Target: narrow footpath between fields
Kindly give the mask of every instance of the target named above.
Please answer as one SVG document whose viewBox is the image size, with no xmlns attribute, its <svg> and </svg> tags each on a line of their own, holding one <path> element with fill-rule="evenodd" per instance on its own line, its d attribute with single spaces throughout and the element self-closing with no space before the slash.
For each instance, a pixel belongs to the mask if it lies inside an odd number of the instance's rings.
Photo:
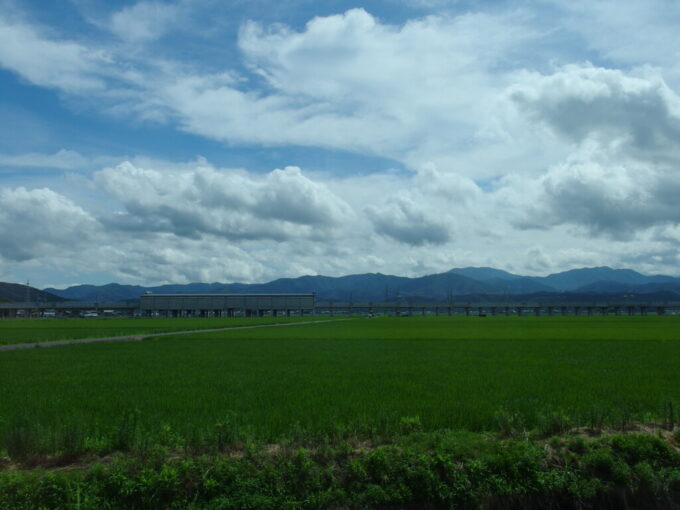
<svg viewBox="0 0 680 510">
<path fill-rule="evenodd" d="M 104 342 L 137 341 L 153 337 L 206 333 L 245 329 L 251 329 L 273 327 L 278 327 L 315 324 L 353 320 L 349 318 L 338 319 L 296 322 L 253 325 L 239 326 L 210 329 L 203 329 L 187 331 L 182 331 L 151 333 L 110 337 L 77 339 L 31 343 L 26 343 L 0 346 L 0 351 L 6 351 L 35 348 L 64 346 L 65 345 L 82 344 Z"/>
</svg>

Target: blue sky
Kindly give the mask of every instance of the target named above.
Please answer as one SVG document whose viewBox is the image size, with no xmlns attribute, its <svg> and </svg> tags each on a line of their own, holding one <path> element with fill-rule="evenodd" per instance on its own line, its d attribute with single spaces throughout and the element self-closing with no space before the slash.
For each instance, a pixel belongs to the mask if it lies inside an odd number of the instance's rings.
<svg viewBox="0 0 680 510">
<path fill-rule="evenodd" d="M 62 0 L 55 2 L 0 0 L 0 281 L 27 281 L 39 286 L 117 282 L 147 284 L 200 281 L 255 282 L 286 276 L 372 272 L 419 275 L 465 266 L 492 266 L 526 274 L 545 274 L 583 266 L 606 265 L 678 275 L 680 235 L 680 148 L 680 4 L 674 1 L 555 0 L 525 1 L 386 0 L 367 3 L 257 0 L 224 2 L 215 0 L 140 1 Z"/>
</svg>

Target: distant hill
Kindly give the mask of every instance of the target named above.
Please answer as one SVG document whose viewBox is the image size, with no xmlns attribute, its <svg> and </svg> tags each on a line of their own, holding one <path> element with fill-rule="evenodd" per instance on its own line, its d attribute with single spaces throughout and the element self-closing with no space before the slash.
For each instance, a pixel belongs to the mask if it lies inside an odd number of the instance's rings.
<svg viewBox="0 0 680 510">
<path fill-rule="evenodd" d="M 506 271 L 488 267 L 468 267 L 466 268 L 455 268 L 449 271 L 448 273 L 458 274 L 469 278 L 484 282 L 487 281 L 500 280 L 514 280 L 524 278 L 522 276 L 510 273 Z"/>
<path fill-rule="evenodd" d="M 320 300 L 360 301 L 409 300 L 422 298 L 442 301 L 459 296 L 489 296 L 493 300 L 498 300 L 499 296 L 518 296 L 557 293 L 575 293 L 579 295 L 644 294 L 674 295 L 680 292 L 680 278 L 660 275 L 647 276 L 629 269 L 615 269 L 604 267 L 576 269 L 543 277 L 523 276 L 488 267 L 474 268 L 456 268 L 443 273 L 413 278 L 375 273 L 357 274 L 338 277 L 320 276 L 303 276 L 296 278 L 284 278 L 261 284 L 225 283 L 192 283 L 146 287 L 113 283 L 101 286 L 81 285 L 62 290 L 49 288 L 44 290 L 67 299 L 90 301 L 124 301 L 137 299 L 146 292 L 161 294 L 284 293 L 315 293 Z"/>
<path fill-rule="evenodd" d="M 631 292 L 636 286 L 629 283 L 625 283 L 613 281 L 598 281 L 580 287 L 573 292 L 588 293 L 604 293 L 606 294 Z"/>
<path fill-rule="evenodd" d="M 80 285 L 61 290 L 48 287 L 45 291 L 71 300 L 101 302 L 107 301 L 111 302 L 137 299 L 145 292 L 145 288 L 140 286 L 123 285 L 113 283 L 101 286 L 91 285 Z"/>
<path fill-rule="evenodd" d="M 641 284 L 635 284 L 606 281 L 600 281 L 581 287 L 573 292 L 586 293 L 611 294 L 620 293 L 628 293 L 645 294 L 669 292 L 680 294 L 680 281 L 661 282 L 657 282 Z"/>
<path fill-rule="evenodd" d="M 64 298 L 51 293 L 21 284 L 0 282 L 0 301 L 21 302 L 29 301 L 36 302 L 49 302 L 64 301 Z"/>
<path fill-rule="evenodd" d="M 520 294 L 542 292 L 555 292 L 555 289 L 543 283 L 538 279 L 534 277 L 518 277 L 520 278 L 510 280 L 508 279 L 493 279 L 485 281 L 487 284 L 493 286 L 499 293 L 508 294 Z"/>
<path fill-rule="evenodd" d="M 540 282 L 540 278 L 523 276 L 492 268 L 486 267 L 469 267 L 465 268 L 456 268 L 449 271 L 449 273 L 457 274 L 483 282 L 492 287 L 495 293 L 512 294 L 556 291 L 553 287 Z"/>
<path fill-rule="evenodd" d="M 573 291 L 589 285 L 596 284 L 600 285 L 604 282 L 629 285 L 632 288 L 638 285 L 642 285 L 650 283 L 656 283 L 677 281 L 680 282 L 680 279 L 662 275 L 646 276 L 629 269 L 614 269 L 604 266 L 605 267 L 585 268 L 572 270 L 550 275 L 543 278 L 538 278 L 541 282 L 559 291 Z"/>
<path fill-rule="evenodd" d="M 669 282 L 657 282 L 644 284 L 636 287 L 634 291 L 641 293 L 658 293 L 669 292 L 673 293 L 680 294 L 680 280 Z"/>
<path fill-rule="evenodd" d="M 90 301 L 119 301 L 137 299 L 146 292 L 161 294 L 176 293 L 182 294 L 193 293 L 208 294 L 231 293 L 315 293 L 319 299 L 330 300 L 382 301 L 403 298 L 420 298 L 445 299 L 451 295 L 495 292 L 494 287 L 478 281 L 455 274 L 447 273 L 416 278 L 410 278 L 373 273 L 339 277 L 313 276 L 280 279 L 261 284 L 246 284 L 196 283 L 184 285 L 166 285 L 155 287 L 146 287 L 111 284 L 101 286 L 81 285 L 62 290 L 58 289 L 45 289 L 65 298 Z"/>
</svg>

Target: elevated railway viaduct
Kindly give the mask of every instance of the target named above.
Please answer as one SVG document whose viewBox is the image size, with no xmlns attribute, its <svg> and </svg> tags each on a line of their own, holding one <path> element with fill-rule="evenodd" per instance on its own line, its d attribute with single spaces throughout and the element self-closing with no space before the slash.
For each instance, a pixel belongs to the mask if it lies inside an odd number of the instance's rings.
<svg viewBox="0 0 680 510">
<path fill-rule="evenodd" d="M 437 302 L 346 302 L 316 301 L 316 311 L 333 315 L 337 313 L 384 313 L 396 315 L 432 314 L 437 315 L 482 315 L 516 315 L 520 316 L 529 315 L 646 315 L 650 314 L 663 315 L 667 313 L 680 313 L 680 302 L 667 302 L 585 303 L 553 303 L 527 302 L 523 303 L 509 302 L 488 303 L 474 302 L 445 303 Z"/>
<path fill-rule="evenodd" d="M 0 318 L 43 317 L 74 317 L 89 316 L 93 317 L 110 316 L 176 317 L 205 317 L 262 316 L 266 314 L 290 316 L 292 314 L 302 315 L 315 312 L 314 294 L 223 294 L 217 295 L 195 294 L 148 294 L 133 302 L 89 302 L 71 301 L 49 302 L 20 302 L 0 303 Z"/>
<path fill-rule="evenodd" d="M 217 295 L 163 294 L 150 294 L 132 302 L 84 302 L 72 301 L 50 302 L 0 302 L 0 318 L 40 317 L 121 316 L 166 317 L 215 317 L 283 315 L 327 314 L 331 315 L 357 313 L 368 314 L 413 315 L 461 315 L 472 316 L 501 315 L 636 315 L 680 313 L 680 302 L 549 302 L 514 302 L 510 300 L 493 303 L 481 302 L 386 301 L 382 302 L 316 301 L 314 294 L 225 294 Z"/>
</svg>

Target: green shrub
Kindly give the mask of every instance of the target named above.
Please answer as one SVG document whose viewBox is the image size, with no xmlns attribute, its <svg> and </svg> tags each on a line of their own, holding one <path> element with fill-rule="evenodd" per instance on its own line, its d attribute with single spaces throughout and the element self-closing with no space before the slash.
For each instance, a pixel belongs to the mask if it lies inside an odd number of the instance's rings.
<svg viewBox="0 0 680 510">
<path fill-rule="evenodd" d="M 680 468 L 671 470 L 667 477 L 666 481 L 669 489 L 675 493 L 680 495 Z"/>
<path fill-rule="evenodd" d="M 613 436 L 610 441 L 612 449 L 615 453 L 623 458 L 630 465 L 645 461 L 655 464 L 667 462 L 671 459 L 672 453 L 667 443 L 660 438 L 649 434 L 628 434 Z"/>
<path fill-rule="evenodd" d="M 588 446 L 586 440 L 581 436 L 572 436 L 567 442 L 567 448 L 571 451 L 578 454 L 582 454 L 586 452 Z"/>
<path fill-rule="evenodd" d="M 605 481 L 614 483 L 619 486 L 625 486 L 629 484 L 631 476 L 631 469 L 624 461 L 618 458 L 608 449 L 602 449 L 594 450 L 584 457 L 584 464 L 591 474 Z"/>
</svg>

